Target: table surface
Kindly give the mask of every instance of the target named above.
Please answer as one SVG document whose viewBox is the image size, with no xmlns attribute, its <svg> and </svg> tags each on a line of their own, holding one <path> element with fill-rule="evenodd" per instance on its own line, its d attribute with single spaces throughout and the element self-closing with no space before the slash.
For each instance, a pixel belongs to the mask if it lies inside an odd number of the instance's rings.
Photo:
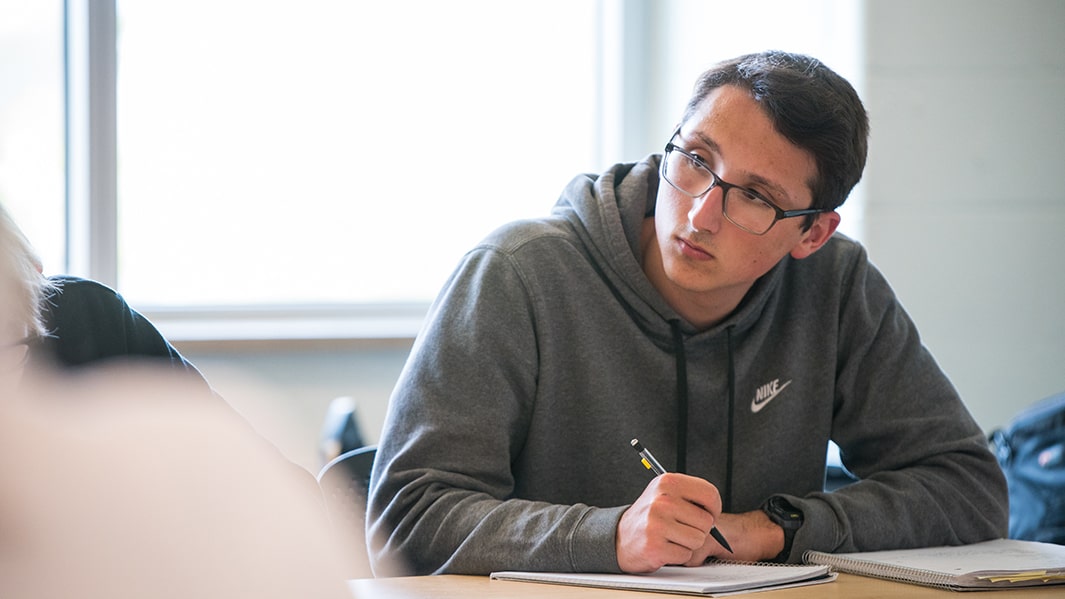
<svg viewBox="0 0 1065 599">
<path fill-rule="evenodd" d="M 677 595 L 520 582 L 492 580 L 484 576 L 441 575 L 435 576 L 351 580 L 350 585 L 356 599 L 467 599 L 473 597 L 480 599 L 502 598 L 599 599 L 614 597 L 625 599 L 638 599 L 642 597 L 678 597 L 683 595 Z M 835 582 L 796 588 L 765 591 L 753 596 L 763 596 L 767 599 L 878 599 L 886 597 L 933 598 L 959 597 L 951 591 L 845 574 L 840 574 Z M 1034 599 L 1046 597 L 1065 598 L 1065 587 L 1058 585 L 1049 587 L 1034 587 L 978 593 L 979 598 L 994 599 Z"/>
</svg>

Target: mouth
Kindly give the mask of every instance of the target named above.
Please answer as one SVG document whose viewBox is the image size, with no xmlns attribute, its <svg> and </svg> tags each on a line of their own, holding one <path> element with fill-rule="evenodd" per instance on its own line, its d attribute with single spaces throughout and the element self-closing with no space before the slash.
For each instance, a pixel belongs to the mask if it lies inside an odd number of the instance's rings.
<svg viewBox="0 0 1065 599">
<path fill-rule="evenodd" d="M 710 260 L 714 258 L 714 255 L 693 242 L 681 237 L 676 237 L 679 247 L 682 254 L 688 257 L 698 260 Z"/>
</svg>

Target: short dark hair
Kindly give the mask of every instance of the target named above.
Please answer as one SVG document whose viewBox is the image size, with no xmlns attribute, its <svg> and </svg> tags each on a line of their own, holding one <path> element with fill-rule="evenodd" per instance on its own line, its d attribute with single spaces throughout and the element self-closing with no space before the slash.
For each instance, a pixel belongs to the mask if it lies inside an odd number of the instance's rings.
<svg viewBox="0 0 1065 599">
<path fill-rule="evenodd" d="M 700 76 L 685 111 L 682 123 L 687 121 L 713 90 L 725 85 L 735 85 L 746 89 L 763 108 L 780 134 L 813 156 L 817 167 L 816 179 L 810 182 L 814 208 L 834 209 L 840 206 L 860 179 L 866 162 L 869 127 L 867 113 L 854 88 L 843 78 L 816 59 L 808 56 L 778 51 L 768 51 L 746 55 L 719 63 Z M 807 221 L 807 228 L 814 222 L 811 216 Z"/>
</svg>

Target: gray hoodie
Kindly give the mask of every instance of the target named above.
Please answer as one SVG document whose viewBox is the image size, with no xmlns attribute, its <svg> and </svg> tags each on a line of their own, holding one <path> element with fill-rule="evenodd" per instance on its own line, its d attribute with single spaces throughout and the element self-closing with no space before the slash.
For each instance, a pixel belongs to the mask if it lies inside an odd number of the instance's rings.
<svg viewBox="0 0 1065 599">
<path fill-rule="evenodd" d="M 614 534 L 622 511 L 641 494 L 651 478 L 628 443 L 636 436 L 670 469 L 702 477 L 718 486 L 727 512 L 755 510 L 771 495 L 783 495 L 806 515 L 790 555 L 796 562 L 805 550 L 858 551 L 973 542 L 1005 535 L 1007 520 L 1006 484 L 980 430 L 927 350 L 893 292 L 858 244 L 838 234 L 806 260 L 787 257 L 761 278 L 729 317 L 709 330 L 697 331 L 666 303 L 641 270 L 640 224 L 656 207 L 658 155 L 637 164 L 616 166 L 601 176 L 579 176 L 566 189 L 549 218 L 508 224 L 466 255 L 434 304 L 394 392 L 373 471 L 367 528 L 378 564 L 402 560 L 413 573 L 486 573 L 496 570 L 617 571 Z M 831 438 L 840 445 L 845 465 L 863 480 L 833 493 L 823 493 L 826 445 Z"/>
</svg>

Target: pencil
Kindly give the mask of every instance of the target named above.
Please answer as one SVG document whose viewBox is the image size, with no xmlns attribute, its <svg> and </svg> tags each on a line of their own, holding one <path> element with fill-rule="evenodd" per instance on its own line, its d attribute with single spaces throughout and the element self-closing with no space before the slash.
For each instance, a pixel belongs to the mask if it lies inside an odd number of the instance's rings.
<svg viewBox="0 0 1065 599">
<path fill-rule="evenodd" d="M 638 439 L 633 438 L 630 444 L 639 455 L 644 466 L 658 476 L 668 473 L 656 459 L 651 452 L 642 446 Z M 729 544 L 720 531 L 714 526 L 709 530 L 710 535 L 730 553 L 734 553 Z"/>
</svg>

